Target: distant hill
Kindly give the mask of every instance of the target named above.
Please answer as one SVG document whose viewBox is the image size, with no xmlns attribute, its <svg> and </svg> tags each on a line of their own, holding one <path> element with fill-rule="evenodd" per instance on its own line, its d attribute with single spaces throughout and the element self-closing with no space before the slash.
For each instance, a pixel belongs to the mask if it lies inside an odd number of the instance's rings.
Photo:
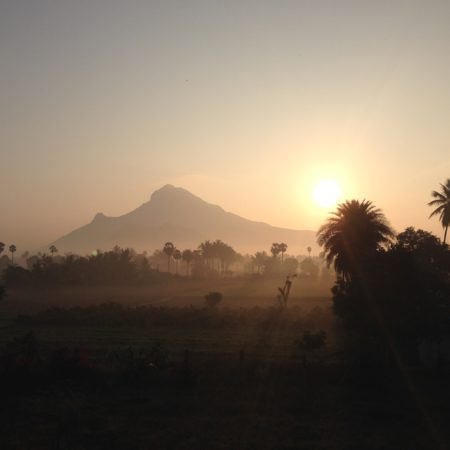
<svg viewBox="0 0 450 450">
<path fill-rule="evenodd" d="M 81 227 L 53 242 L 61 253 L 72 252 L 83 254 L 89 253 L 96 249 L 109 250 L 116 244 L 122 247 L 132 247 L 139 251 L 145 250 L 152 251 L 163 246 L 165 242 L 170 241 L 180 249 L 196 248 L 201 241 L 220 239 L 229 244 L 242 253 L 263 250 L 269 251 L 272 242 L 284 242 L 288 244 L 288 253 L 306 253 L 306 246 L 316 247 L 315 232 L 308 230 L 296 230 L 274 227 L 264 223 L 249 220 L 224 210 L 220 207 L 206 202 L 182 188 L 167 185 L 153 193 L 150 200 L 129 213 L 118 217 L 108 217 L 99 212 L 90 223 Z"/>
</svg>

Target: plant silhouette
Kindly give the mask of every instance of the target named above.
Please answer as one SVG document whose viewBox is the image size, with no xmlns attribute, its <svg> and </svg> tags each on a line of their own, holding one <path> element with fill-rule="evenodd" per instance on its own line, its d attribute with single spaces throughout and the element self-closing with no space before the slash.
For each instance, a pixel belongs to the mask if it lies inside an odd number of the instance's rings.
<svg viewBox="0 0 450 450">
<path fill-rule="evenodd" d="M 445 245 L 446 241 L 448 228 L 450 224 L 450 178 L 446 180 L 445 184 L 440 184 L 441 188 L 441 191 L 432 191 L 431 195 L 435 199 L 428 203 L 428 206 L 436 207 L 432 212 L 428 218 L 439 215 L 439 219 L 444 229 L 444 233 L 443 242 Z"/>
<path fill-rule="evenodd" d="M 338 205 L 337 209 L 323 226 L 318 229 L 318 242 L 324 249 L 328 266 L 334 262 L 335 271 L 347 281 L 359 273 L 366 260 L 372 256 L 383 246 L 391 242 L 395 236 L 383 213 L 369 201 L 350 200 Z"/>
<path fill-rule="evenodd" d="M 166 254 L 168 262 L 168 272 L 170 272 L 170 262 L 173 254 L 175 250 L 175 246 L 174 245 L 172 242 L 166 242 L 163 248 L 163 252 Z"/>
<path fill-rule="evenodd" d="M 15 245 L 13 243 L 11 246 L 10 244 L 9 250 L 11 254 L 11 263 L 14 264 L 14 253 L 15 253 L 17 249 Z"/>
</svg>

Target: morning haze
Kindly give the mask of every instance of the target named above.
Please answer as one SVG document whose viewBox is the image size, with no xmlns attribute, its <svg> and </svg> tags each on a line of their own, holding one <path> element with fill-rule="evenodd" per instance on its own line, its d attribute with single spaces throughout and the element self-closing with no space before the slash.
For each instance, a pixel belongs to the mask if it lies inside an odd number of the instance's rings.
<svg viewBox="0 0 450 450">
<path fill-rule="evenodd" d="M 450 1 L 411 0 L 0 0 L 0 449 L 313 450 L 450 450 Z"/>
<path fill-rule="evenodd" d="M 243 217 L 290 229 L 317 230 L 330 208 L 318 207 L 311 194 L 319 179 L 335 179 L 342 188 L 342 198 L 369 198 L 382 207 L 397 231 L 411 224 L 441 234 L 439 221 L 428 221 L 427 204 L 431 190 L 448 176 L 449 164 L 450 68 L 447 56 L 450 52 L 449 2 L 289 1 L 274 2 L 156 1 L 113 1 L 68 2 L 18 1 L 0 3 L 1 104 L 0 121 L 2 174 L 0 178 L 1 240 L 16 243 L 21 250 L 34 250 L 91 221 L 99 210 L 110 216 L 121 216 L 147 200 L 150 193 L 169 183 L 183 187 L 203 199 Z"/>
</svg>

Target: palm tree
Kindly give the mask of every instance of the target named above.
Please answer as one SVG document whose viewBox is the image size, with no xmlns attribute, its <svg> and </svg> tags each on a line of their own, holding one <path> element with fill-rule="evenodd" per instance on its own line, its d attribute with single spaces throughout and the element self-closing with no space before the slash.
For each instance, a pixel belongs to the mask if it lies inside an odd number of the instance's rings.
<svg viewBox="0 0 450 450">
<path fill-rule="evenodd" d="M 4 251 L 5 245 L 3 242 L 0 242 L 0 254 Z"/>
<path fill-rule="evenodd" d="M 280 252 L 281 251 L 278 243 L 273 243 L 270 250 L 274 258 L 276 258 Z"/>
<path fill-rule="evenodd" d="M 178 261 L 181 259 L 182 255 L 180 250 L 176 249 L 175 249 L 173 253 L 173 259 L 175 260 L 176 268 L 176 273 L 178 276 Z"/>
<path fill-rule="evenodd" d="M 261 272 L 261 266 L 262 268 L 269 258 L 269 257 L 265 251 L 261 251 L 263 252 L 256 252 L 253 257 L 252 255 L 252 260 L 256 266 L 259 275 Z"/>
<path fill-rule="evenodd" d="M 11 261 L 13 265 L 14 263 L 14 253 L 15 253 L 17 249 L 15 245 L 13 243 L 11 246 L 10 244 L 9 250 L 11 253 Z"/>
<path fill-rule="evenodd" d="M 171 242 L 166 242 L 163 248 L 163 252 L 167 255 L 168 261 L 168 272 L 170 272 L 170 261 L 173 254 L 175 250 L 175 247 L 173 243 Z"/>
<path fill-rule="evenodd" d="M 54 253 L 57 253 L 58 251 L 58 250 L 55 245 L 51 245 L 49 248 L 49 250 L 53 258 Z"/>
<path fill-rule="evenodd" d="M 307 248 L 307 249 L 309 257 L 311 257 L 311 253 L 312 249 L 309 245 Z"/>
<path fill-rule="evenodd" d="M 441 192 L 436 191 L 432 191 L 431 195 L 435 199 L 428 203 L 428 206 L 437 206 L 435 210 L 430 214 L 429 218 L 439 214 L 439 219 L 444 229 L 444 233 L 443 244 L 445 244 L 447 235 L 448 228 L 450 224 L 450 178 L 446 180 L 445 184 L 440 184 L 441 188 Z"/>
<path fill-rule="evenodd" d="M 395 235 L 381 210 L 376 208 L 370 201 L 364 201 L 351 200 L 338 205 L 336 210 L 324 225 L 320 227 L 317 234 L 319 245 L 323 246 L 328 267 L 334 262 L 335 271 L 347 281 L 362 271 L 362 267 L 370 257 L 390 242 Z"/>
<path fill-rule="evenodd" d="M 186 264 L 186 275 L 189 275 L 190 271 L 190 264 L 194 257 L 194 254 L 192 250 L 188 249 L 187 249 L 182 252 L 182 259 Z"/>
<path fill-rule="evenodd" d="M 281 262 L 283 263 L 284 258 L 284 254 L 286 251 L 288 247 L 286 243 L 279 243 L 278 246 L 278 248 L 281 254 Z"/>
</svg>

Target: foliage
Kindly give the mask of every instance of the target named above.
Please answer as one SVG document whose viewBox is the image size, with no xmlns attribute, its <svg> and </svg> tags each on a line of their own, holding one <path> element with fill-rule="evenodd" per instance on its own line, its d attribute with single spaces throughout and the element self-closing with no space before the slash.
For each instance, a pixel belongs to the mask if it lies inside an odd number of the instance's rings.
<svg viewBox="0 0 450 450">
<path fill-rule="evenodd" d="M 450 272 L 450 251 L 439 244 L 439 240 L 429 233 L 409 228 L 399 235 L 398 242 L 386 251 L 380 252 L 370 260 L 370 270 L 366 272 L 365 279 L 352 280 L 338 279 L 333 289 L 333 303 L 335 312 L 344 322 L 349 330 L 361 338 L 377 339 L 390 346 L 394 341 L 398 347 L 414 354 L 418 342 L 424 339 L 439 340 L 450 330 L 450 285 L 448 276 Z"/>
<path fill-rule="evenodd" d="M 430 215 L 430 218 L 434 216 L 439 216 L 439 219 L 444 229 L 444 236 L 443 241 L 445 245 L 446 241 L 447 233 L 450 223 L 450 178 L 446 180 L 445 184 L 441 184 L 441 192 L 437 191 L 432 191 L 431 195 L 434 199 L 427 204 L 430 206 L 436 207 Z"/>
<path fill-rule="evenodd" d="M 392 241 L 394 234 L 382 212 L 369 201 L 364 200 L 360 202 L 356 200 L 351 200 L 338 205 L 337 209 L 323 226 L 318 229 L 318 242 L 324 249 L 328 266 L 333 263 L 337 273 L 341 275 L 347 281 L 353 277 L 363 275 L 365 263 L 384 247 Z"/>
<path fill-rule="evenodd" d="M 215 307 L 216 306 L 222 301 L 223 297 L 222 293 L 218 292 L 211 292 L 206 295 L 205 294 L 205 298 L 207 306 L 211 307 Z"/>
<path fill-rule="evenodd" d="M 317 265 L 313 260 L 311 257 L 307 257 L 300 263 L 300 267 L 302 274 L 302 276 L 313 279 L 317 279 L 319 271 L 319 267 Z"/>
<path fill-rule="evenodd" d="M 72 255 L 61 257 L 58 261 L 47 255 L 32 257 L 33 263 L 31 270 L 9 265 L 4 272 L 4 279 L 7 286 L 65 285 L 78 285 L 136 283 L 140 281 L 153 280 L 157 279 L 158 275 L 155 271 L 147 270 L 148 266 L 144 262 L 139 264 L 132 259 L 133 253 L 130 249 L 120 249 L 114 251 L 104 252 L 98 251 L 94 254 L 87 257 Z"/>
</svg>

